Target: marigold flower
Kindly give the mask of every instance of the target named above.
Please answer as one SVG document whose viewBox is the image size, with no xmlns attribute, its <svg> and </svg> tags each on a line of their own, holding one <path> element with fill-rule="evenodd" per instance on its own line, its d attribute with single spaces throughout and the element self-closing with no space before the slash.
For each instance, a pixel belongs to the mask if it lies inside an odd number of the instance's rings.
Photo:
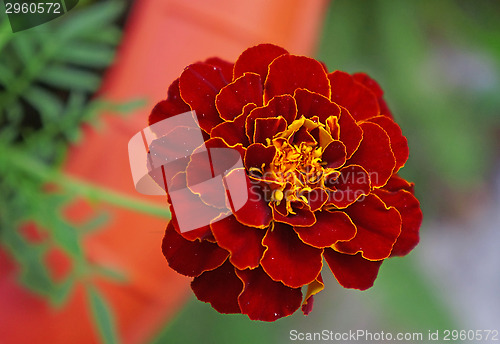
<svg viewBox="0 0 500 344">
<path fill-rule="evenodd" d="M 190 110 L 195 110 L 208 147 L 223 147 L 236 149 L 241 153 L 248 182 L 252 190 L 246 205 L 232 215 L 193 231 L 180 232 L 174 216 L 167 226 L 162 248 L 169 265 L 183 275 L 194 277 L 191 286 L 198 299 L 209 303 L 220 313 L 242 313 L 254 320 L 272 321 L 294 313 L 300 306 L 306 315 L 312 310 L 313 296 L 325 288 L 322 278 L 323 258 L 342 287 L 364 290 L 372 286 L 383 261 L 389 257 L 406 255 L 418 244 L 422 214 L 411 184 L 396 174 L 408 159 L 407 141 L 388 109 L 380 86 L 366 74 L 350 74 L 340 71 L 328 72 L 325 65 L 311 58 L 289 54 L 285 49 L 271 44 L 262 44 L 245 50 L 234 64 L 215 58 L 192 64 L 169 87 L 167 99 L 156 104 L 149 118 L 151 124 Z"/>
</svg>

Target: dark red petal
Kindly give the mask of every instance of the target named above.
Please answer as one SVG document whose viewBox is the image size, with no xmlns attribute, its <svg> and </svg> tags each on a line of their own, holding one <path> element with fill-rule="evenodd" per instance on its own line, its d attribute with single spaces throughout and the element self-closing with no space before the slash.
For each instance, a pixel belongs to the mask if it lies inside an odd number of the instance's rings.
<svg viewBox="0 0 500 344">
<path fill-rule="evenodd" d="M 198 276 L 205 271 L 212 270 L 222 265 L 229 253 L 215 244 L 207 241 L 190 241 L 185 239 L 175 231 L 173 224 L 170 221 L 166 229 L 162 244 L 162 250 L 164 255 L 167 260 L 170 267 L 179 273 L 187 276 L 194 277 Z"/>
<path fill-rule="evenodd" d="M 234 74 L 233 78 L 235 79 L 241 76 L 246 72 L 252 72 L 260 75 L 262 82 L 266 80 L 269 64 L 277 57 L 288 53 L 285 49 L 275 45 L 269 44 L 261 44 L 247 49 L 241 54 L 235 63 L 234 68 Z"/>
<path fill-rule="evenodd" d="M 379 125 L 373 123 L 365 122 L 360 125 L 363 131 L 363 138 L 360 145 L 357 150 L 348 161 L 349 164 L 356 164 L 361 166 L 369 173 L 371 181 L 372 187 L 379 187 L 385 185 L 388 180 L 391 176 L 395 165 L 395 159 L 391 149 L 389 136 L 387 134 Z"/>
<path fill-rule="evenodd" d="M 241 313 L 246 314 L 251 320 L 274 321 L 282 317 L 288 316 L 292 314 L 301 306 L 302 296 L 301 288 L 291 288 L 286 286 L 279 282 L 273 281 L 260 267 L 252 270 L 236 270 L 236 273 L 243 282 L 244 286 L 243 292 L 238 297 Z"/>
<path fill-rule="evenodd" d="M 384 116 L 379 116 L 372 118 L 368 121 L 377 124 L 385 130 L 389 137 L 391 146 L 396 162 L 393 173 L 397 173 L 400 168 L 403 167 L 407 160 L 409 155 L 409 150 L 407 140 L 405 136 L 403 136 L 401 129 L 393 120 L 388 117 Z"/>
<path fill-rule="evenodd" d="M 323 152 L 322 157 L 322 161 L 326 163 L 325 168 L 331 168 L 336 169 L 344 165 L 346 161 L 346 147 L 341 141 L 335 140 L 330 142 Z"/>
<path fill-rule="evenodd" d="M 201 128 L 209 134 L 214 126 L 222 122 L 215 105 L 215 99 L 220 90 L 228 84 L 220 68 L 204 63 L 199 62 L 188 66 L 180 76 L 179 86 L 182 99 L 195 111 Z"/>
<path fill-rule="evenodd" d="M 365 290 L 373 286 L 375 280 L 383 260 L 377 261 L 371 261 L 363 258 L 361 254 L 351 255 L 340 253 L 328 248 L 324 250 L 324 256 L 327 263 L 339 284 L 346 288 Z"/>
<path fill-rule="evenodd" d="M 304 206 L 301 202 L 292 202 L 292 207 L 294 214 L 288 212 L 288 215 L 284 215 L 283 211 L 278 211 L 276 204 L 273 204 L 272 213 L 273 217 L 275 221 L 282 222 L 291 225 L 291 226 L 306 227 L 312 226 L 316 221 L 314 214 L 308 206 Z M 283 205 L 284 201 L 280 204 Z"/>
<path fill-rule="evenodd" d="M 256 143 L 250 145 L 247 149 L 244 160 L 245 166 L 250 175 L 254 175 L 259 172 L 249 171 L 253 168 L 259 169 L 264 173 L 263 169 L 268 168 L 273 160 L 275 156 L 277 151 L 275 146 L 265 146 L 260 143 Z"/>
<path fill-rule="evenodd" d="M 237 221 L 233 215 L 222 219 L 211 224 L 212 231 L 218 245 L 230 252 L 230 261 L 235 267 L 242 270 L 248 268 L 254 268 L 258 266 L 264 251 L 264 248 L 261 243 L 266 231 L 262 229 L 258 229 L 246 226 Z"/>
<path fill-rule="evenodd" d="M 393 117 L 383 97 L 383 93 L 384 94 L 382 89 L 376 81 L 364 73 L 356 73 L 352 75 L 356 81 L 362 84 L 368 88 L 377 96 L 379 104 L 380 110 L 380 114 L 386 116 L 390 117 L 392 119 Z"/>
<path fill-rule="evenodd" d="M 304 56 L 288 55 L 282 55 L 274 60 L 269 66 L 269 72 L 264 85 L 264 100 L 267 102 L 276 96 L 287 94 L 292 95 L 299 87 L 310 91 L 315 92 L 330 98 L 330 83 L 323 67 L 318 61 Z"/>
<path fill-rule="evenodd" d="M 303 191 L 300 193 L 300 197 L 305 197 L 310 208 L 312 212 L 314 212 L 321 208 L 328 200 L 328 193 L 323 189 L 319 187 L 317 187 L 309 191 Z"/>
<path fill-rule="evenodd" d="M 241 114 L 245 105 L 252 103 L 256 104 L 256 106 L 262 106 L 263 96 L 262 86 L 260 76 L 254 73 L 245 73 L 245 74 L 223 88 L 220 91 L 215 100 L 217 109 L 220 115 L 220 117 L 227 121 L 231 121 Z"/>
<path fill-rule="evenodd" d="M 339 242 L 334 246 L 338 251 L 349 254 L 355 254 L 361 251 L 363 257 L 370 260 L 380 260 L 389 257 L 393 246 L 401 232 L 401 217 L 395 208 L 387 208 L 385 204 L 375 194 L 371 194 L 350 205 L 345 211 L 356 226 L 357 230 L 356 236 L 351 240 L 347 242 Z"/>
<path fill-rule="evenodd" d="M 345 108 L 341 108 L 341 113 L 338 124 L 339 128 L 339 139 L 343 142 L 346 147 L 347 158 L 349 159 L 358 148 L 361 142 L 363 135 L 363 131 L 356 122 L 351 115 Z"/>
<path fill-rule="evenodd" d="M 255 123 L 255 127 L 253 139 L 253 143 L 258 143 L 267 144 L 267 140 L 272 139 L 274 135 L 285 130 L 287 126 L 285 119 L 281 117 L 276 117 L 274 118 L 256 118 Z"/>
<path fill-rule="evenodd" d="M 262 267 L 273 280 L 278 281 L 292 288 L 296 288 L 310 283 L 315 280 L 322 268 L 322 250 L 305 244 L 299 238 L 292 227 L 283 224 L 275 223 L 274 228 L 268 231 L 262 242 L 267 248 L 262 258 L 261 263 Z"/>
<path fill-rule="evenodd" d="M 180 96 L 179 87 L 179 78 L 177 78 L 169 87 L 166 100 L 163 100 L 156 104 L 151 113 L 148 121 L 149 125 L 153 124 L 160 121 L 171 117 L 191 110 L 188 104 L 185 103 Z"/>
<path fill-rule="evenodd" d="M 262 228 L 268 227 L 272 219 L 272 211 L 267 202 L 265 196 L 264 191 L 257 181 L 256 182 L 247 177 L 247 184 L 250 185 L 248 195 L 248 199 L 244 206 L 234 213 L 235 216 L 238 221 L 248 226 Z"/>
<path fill-rule="evenodd" d="M 223 139 L 227 144 L 232 146 L 240 143 L 244 146 L 249 146 L 249 139 L 245 132 L 246 119 L 251 110 L 253 110 L 256 106 L 255 104 L 251 103 L 246 105 L 243 109 L 243 113 L 236 117 L 234 121 L 229 121 L 221 123 L 214 127 L 210 135 L 212 138 L 219 137 Z"/>
<path fill-rule="evenodd" d="M 311 312 L 313 308 L 314 298 L 313 296 L 320 292 L 320 291 L 324 289 L 324 283 L 321 274 L 321 272 L 316 279 L 308 285 L 306 295 L 302 304 L 302 305 L 301 309 L 304 315 L 308 315 Z"/>
<path fill-rule="evenodd" d="M 409 253 L 419 242 L 419 230 L 423 217 L 419 202 L 410 192 L 404 190 L 400 190 L 396 192 L 389 192 L 382 189 L 377 189 L 375 192 L 387 206 L 396 208 L 400 213 L 402 221 L 401 233 L 393 247 L 391 254 L 391 256 L 403 256 Z"/>
<path fill-rule="evenodd" d="M 325 184 L 328 188 L 334 190 L 329 193 L 330 196 L 327 203 L 335 205 L 338 208 L 345 208 L 363 196 L 369 194 L 371 189 L 370 178 L 367 172 L 359 165 L 350 165 L 343 167 L 340 171 L 340 175 L 333 175 L 332 180 L 327 179 Z"/>
<path fill-rule="evenodd" d="M 395 174 L 391 176 L 391 177 L 387 183 L 382 189 L 389 191 L 396 192 L 394 191 L 404 190 L 408 191 L 413 194 L 414 194 L 414 184 L 409 182 Z"/>
<path fill-rule="evenodd" d="M 380 109 L 376 95 L 369 89 L 362 84 L 354 80 L 352 76 L 345 72 L 340 71 L 336 71 L 329 74 L 328 75 L 331 85 L 331 100 L 347 109 L 356 121 L 364 120 L 376 116 L 380 114 Z"/>
<path fill-rule="evenodd" d="M 206 63 L 216 67 L 220 68 L 223 75 L 227 83 L 231 82 L 232 80 L 234 64 L 228 61 L 226 61 L 218 57 L 211 57 L 213 58 L 209 58 L 204 62 Z"/>
<path fill-rule="evenodd" d="M 171 222 L 172 222 L 177 233 L 178 233 L 184 238 L 190 241 L 196 241 L 194 240 L 204 241 L 202 240 L 214 241 L 210 225 L 208 225 L 192 230 L 181 232 L 175 216 L 175 209 L 170 205 L 170 210 L 172 214 Z"/>
<path fill-rule="evenodd" d="M 329 98 L 314 92 L 312 92 L 306 89 L 296 89 L 294 97 L 296 102 L 298 111 L 297 113 L 298 117 L 303 116 L 307 118 L 310 118 L 314 116 L 318 116 L 319 122 L 324 123 L 328 117 L 332 116 L 339 117 L 341 111 L 339 106 L 329 100 Z"/>
<path fill-rule="evenodd" d="M 243 284 L 236 274 L 235 269 L 227 260 L 223 265 L 214 270 L 205 272 L 194 279 L 191 283 L 191 287 L 197 298 L 201 301 L 210 303 L 214 309 L 221 313 L 241 313 L 238 301 L 238 297 L 243 288 Z"/>
<path fill-rule="evenodd" d="M 252 110 L 248 116 L 246 122 L 246 133 L 248 137 L 253 138 L 256 118 L 268 118 L 283 117 L 286 121 L 288 125 L 292 123 L 295 119 L 297 114 L 297 110 L 294 98 L 289 95 L 284 95 L 282 96 L 278 96 L 274 98 L 266 105 L 262 107 L 258 107 Z"/>
<path fill-rule="evenodd" d="M 305 228 L 303 227 L 294 227 L 294 229 L 304 243 L 320 248 L 329 247 L 340 241 L 346 241 L 352 239 L 356 234 L 356 227 L 352 222 L 348 215 L 342 212 L 337 211 L 331 212 L 325 210 L 320 212 L 315 212 L 315 214 L 317 221 L 313 226 Z"/>
</svg>

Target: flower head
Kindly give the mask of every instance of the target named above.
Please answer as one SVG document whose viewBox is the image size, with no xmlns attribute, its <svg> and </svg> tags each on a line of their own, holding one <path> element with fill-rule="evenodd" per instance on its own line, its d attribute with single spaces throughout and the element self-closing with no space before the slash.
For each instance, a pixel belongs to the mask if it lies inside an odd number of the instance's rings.
<svg viewBox="0 0 500 344">
<path fill-rule="evenodd" d="M 191 286 L 198 299 L 209 303 L 220 313 L 245 313 L 251 319 L 270 321 L 292 314 L 299 308 L 307 315 L 312 309 L 313 296 L 325 288 L 321 273 L 330 270 L 343 287 L 364 290 L 372 286 L 383 261 L 389 257 L 407 255 L 418 243 L 422 214 L 411 184 L 396 174 L 408 158 L 408 147 L 406 139 L 390 113 L 378 84 L 366 74 L 350 74 L 339 71 L 328 73 L 325 65 L 311 58 L 289 54 L 285 49 L 271 44 L 262 44 L 245 50 L 234 64 L 215 58 L 189 65 L 169 88 L 167 98 L 156 105 L 149 118 L 150 124 L 195 109 L 207 147 L 223 147 L 235 149 L 241 154 L 250 191 L 247 203 L 232 215 L 212 221 L 210 225 L 187 232 L 181 232 L 174 217 L 168 224 L 163 242 L 163 252 L 170 266 L 179 273 L 194 277 Z M 191 161 L 185 173 L 178 175 L 181 184 L 190 178 Z M 328 266 L 323 269 L 323 257 Z"/>
</svg>

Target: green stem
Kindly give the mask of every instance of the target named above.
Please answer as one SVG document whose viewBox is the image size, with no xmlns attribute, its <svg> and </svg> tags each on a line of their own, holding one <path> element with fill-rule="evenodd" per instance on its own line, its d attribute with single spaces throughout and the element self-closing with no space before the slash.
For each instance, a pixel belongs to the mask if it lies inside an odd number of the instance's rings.
<svg viewBox="0 0 500 344">
<path fill-rule="evenodd" d="M 0 159 L 3 160 L 2 164 L 16 168 L 37 178 L 45 182 L 52 182 L 68 191 L 79 195 L 91 200 L 99 201 L 132 210 L 164 218 L 169 220 L 171 215 L 169 210 L 165 206 L 161 206 L 155 203 L 138 199 L 119 192 L 93 184 L 83 180 L 65 174 L 38 161 L 15 149 L 5 147 L 0 147 L 3 151 L 0 155 Z"/>
</svg>

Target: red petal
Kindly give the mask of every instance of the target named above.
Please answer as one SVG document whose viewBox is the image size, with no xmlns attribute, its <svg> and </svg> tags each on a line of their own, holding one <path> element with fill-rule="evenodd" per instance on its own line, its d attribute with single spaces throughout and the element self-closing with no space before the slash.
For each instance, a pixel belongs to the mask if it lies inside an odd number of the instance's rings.
<svg viewBox="0 0 500 344">
<path fill-rule="evenodd" d="M 246 226 L 238 222 L 234 216 L 230 216 L 222 219 L 211 224 L 213 234 L 219 246 L 229 251 L 231 263 L 237 268 L 242 270 L 248 268 L 254 268 L 258 266 L 264 251 L 264 248 L 261 243 L 266 231 L 262 229 L 258 229 Z"/>
<path fill-rule="evenodd" d="M 282 211 L 278 211 L 277 207 L 275 203 L 273 204 L 272 213 L 273 217 L 275 221 L 282 222 L 291 225 L 291 226 L 306 227 L 312 226 L 316 221 L 314 214 L 310 209 L 310 207 L 306 206 L 301 202 L 292 202 L 292 208 L 295 214 L 289 213 L 285 216 Z M 280 207 L 283 207 L 284 202 L 282 202 Z"/>
<path fill-rule="evenodd" d="M 348 207 L 345 211 L 356 226 L 357 230 L 356 236 L 351 240 L 347 242 L 339 242 L 334 246 L 338 251 L 349 254 L 355 254 L 361 251 L 363 257 L 370 260 L 380 260 L 389 257 L 393 246 L 401 232 L 401 218 L 398 212 L 395 208 L 387 208 L 380 198 L 372 193 Z"/>
<path fill-rule="evenodd" d="M 320 248 L 330 247 L 339 241 L 346 241 L 352 239 L 356 234 L 356 227 L 345 213 L 337 211 L 331 212 L 324 210 L 315 214 L 317 221 L 313 226 L 305 228 L 303 227 L 293 227 L 303 242 L 312 246 Z"/>
<path fill-rule="evenodd" d="M 300 306 L 302 299 L 302 295 L 301 288 L 291 288 L 286 286 L 279 282 L 273 281 L 260 267 L 252 270 L 235 271 L 244 284 L 244 288 L 238 299 L 242 314 L 247 314 L 251 320 L 274 321 L 282 317 L 288 316 L 294 313 Z"/>
<path fill-rule="evenodd" d="M 244 106 L 250 103 L 254 103 L 257 106 L 262 106 L 263 95 L 262 92 L 262 86 L 260 76 L 254 73 L 245 73 L 245 74 L 223 88 L 220 91 L 215 100 L 216 106 L 221 118 L 228 121 L 233 120 L 242 113 Z"/>
<path fill-rule="evenodd" d="M 328 117 L 332 116 L 339 117 L 341 111 L 339 106 L 331 101 L 326 97 L 317 93 L 312 92 L 306 89 L 296 89 L 294 97 L 296 101 L 298 111 L 297 113 L 299 118 L 302 114 L 305 118 L 310 118 L 314 116 L 319 116 L 319 122 L 324 123 Z"/>
<path fill-rule="evenodd" d="M 191 283 L 191 287 L 197 298 L 201 301 L 210 303 L 214 309 L 221 313 L 241 313 L 238 301 L 238 297 L 243 288 L 243 284 L 236 274 L 233 266 L 227 261 L 223 265 L 212 271 L 207 271 L 195 278 Z"/>
<path fill-rule="evenodd" d="M 153 124 L 160 121 L 171 117 L 191 110 L 188 104 L 185 103 L 180 96 L 179 87 L 179 78 L 177 78 L 169 87 L 166 100 L 163 100 L 156 104 L 151 113 L 148 121 L 149 125 Z"/>
<path fill-rule="evenodd" d="M 215 106 L 215 99 L 220 90 L 228 84 L 220 68 L 204 63 L 196 63 L 187 67 L 181 75 L 179 85 L 181 95 L 183 100 L 196 112 L 200 127 L 208 133 L 218 124 L 222 122 Z"/>
<path fill-rule="evenodd" d="M 312 212 L 315 212 L 323 206 L 328 200 L 328 193 L 323 189 L 319 187 L 317 187 L 309 191 L 302 191 L 299 196 L 304 196 L 307 200 L 307 202 Z"/>
<path fill-rule="evenodd" d="M 262 267 L 273 280 L 281 282 L 289 287 L 296 288 L 310 283 L 315 280 L 322 268 L 322 249 L 315 248 L 305 244 L 299 238 L 291 226 L 275 223 L 274 229 L 268 231 L 262 242 L 267 248 L 261 261 Z"/>
<path fill-rule="evenodd" d="M 323 152 L 322 157 L 322 161 L 326 163 L 325 168 L 331 168 L 336 169 L 344 165 L 346 161 L 346 148 L 344 144 L 340 141 L 335 140 L 335 141 L 330 142 Z"/>
<path fill-rule="evenodd" d="M 323 67 L 318 61 L 304 56 L 288 55 L 282 55 L 274 60 L 269 66 L 269 72 L 264 87 L 264 100 L 267 102 L 276 96 L 287 94 L 292 95 L 299 88 L 303 88 L 320 94 L 330 98 L 330 83 Z"/>
<path fill-rule="evenodd" d="M 187 276 L 194 277 L 198 276 L 205 271 L 212 270 L 222 265 L 229 253 L 215 244 L 207 241 L 190 241 L 185 239 L 175 231 L 174 227 L 171 220 L 166 229 L 162 244 L 162 250 L 164 255 L 167 260 L 170 267 L 179 273 Z"/>
<path fill-rule="evenodd" d="M 252 168 L 256 168 L 264 172 L 263 170 L 269 167 L 275 156 L 277 151 L 275 146 L 265 146 L 260 143 L 256 143 L 250 145 L 247 149 L 245 156 L 245 166 L 250 175 L 254 175 L 259 172 L 253 172 L 249 170 Z"/>
<path fill-rule="evenodd" d="M 292 123 L 295 119 L 297 114 L 297 110 L 296 106 L 295 101 L 292 96 L 287 95 L 275 97 L 266 105 L 262 107 L 258 107 L 252 110 L 247 118 L 246 123 L 246 133 L 248 137 L 253 138 L 255 125 L 256 118 L 268 118 L 283 117 L 286 121 L 288 125 Z"/>
<path fill-rule="evenodd" d="M 306 295 L 302 304 L 302 305 L 301 309 L 304 315 L 307 315 L 312 311 L 313 307 L 314 298 L 313 296 L 320 292 L 320 291 L 324 289 L 324 283 L 321 274 L 321 272 L 316 279 L 316 280 L 308 284 Z"/>
<path fill-rule="evenodd" d="M 356 81 L 362 84 L 368 88 L 377 96 L 379 104 L 380 110 L 380 114 L 386 116 L 390 117 L 392 119 L 393 117 L 383 97 L 383 93 L 384 94 L 382 89 L 377 82 L 366 74 L 362 73 L 356 73 L 352 75 Z"/>
<path fill-rule="evenodd" d="M 255 121 L 255 127 L 253 139 L 253 142 L 258 143 L 267 144 L 267 139 L 272 139 L 274 135 L 285 130 L 287 126 L 286 120 L 281 117 L 276 117 L 274 118 L 257 118 Z"/>
<path fill-rule="evenodd" d="M 365 290 L 372 287 L 377 276 L 380 267 L 383 261 L 370 261 L 362 257 L 361 254 L 351 255 L 339 253 L 332 249 L 327 248 L 324 252 L 324 256 L 327 263 L 338 282 L 344 287 L 362 290 Z"/>
<path fill-rule="evenodd" d="M 359 147 L 357 150 L 349 160 L 348 163 L 362 166 L 370 175 L 371 183 L 373 187 L 379 187 L 385 185 L 390 177 L 395 166 L 395 159 L 391 149 L 389 136 L 387 134 L 379 125 L 373 123 L 365 122 L 360 125 L 363 131 L 363 138 Z"/>
<path fill-rule="evenodd" d="M 223 75 L 227 83 L 231 82 L 232 80 L 234 64 L 228 61 L 226 61 L 218 57 L 211 57 L 213 58 L 209 58 L 204 62 L 206 63 L 216 67 L 220 68 Z"/>
<path fill-rule="evenodd" d="M 270 223 L 272 219 L 272 211 L 267 202 L 262 188 L 259 183 L 252 180 L 247 177 L 247 184 L 250 185 L 248 195 L 248 199 L 244 206 L 234 213 L 234 214 L 238 221 L 248 226 L 260 228 L 266 228 Z"/>
<path fill-rule="evenodd" d="M 334 191 L 330 192 L 330 197 L 328 203 L 334 205 L 339 208 L 345 208 L 357 200 L 364 195 L 368 195 L 371 189 L 370 184 L 370 178 L 367 172 L 359 165 L 351 165 L 343 167 L 340 171 L 340 175 L 334 175 L 331 181 L 327 179 L 326 186 Z"/>
<path fill-rule="evenodd" d="M 352 76 L 345 72 L 340 71 L 336 71 L 327 75 L 331 84 L 331 100 L 347 109 L 356 121 L 364 120 L 376 116 L 380 114 L 380 109 L 376 95 L 369 89 L 362 84 L 354 80 Z"/>
<path fill-rule="evenodd" d="M 213 138 L 218 137 L 222 138 L 228 145 L 232 146 L 240 143 L 244 146 L 249 146 L 249 139 L 245 132 L 245 127 L 246 119 L 251 110 L 253 110 L 256 106 L 255 104 L 251 103 L 245 106 L 241 115 L 237 116 L 234 121 L 229 121 L 221 123 L 212 129 L 210 136 Z"/>
<path fill-rule="evenodd" d="M 249 48 L 241 54 L 235 63 L 234 68 L 234 74 L 233 78 L 235 79 L 241 76 L 246 72 L 252 72 L 260 75 L 262 82 L 266 80 L 269 64 L 277 57 L 288 53 L 285 49 L 275 45 L 269 44 L 260 44 L 260 45 Z"/>
<path fill-rule="evenodd" d="M 393 247 L 391 254 L 391 256 L 403 256 L 409 253 L 419 242 L 419 230 L 423 217 L 419 202 L 410 192 L 404 190 L 400 190 L 396 192 L 390 192 L 379 189 L 374 191 L 387 206 L 396 208 L 400 213 L 402 221 L 401 233 Z"/>
<path fill-rule="evenodd" d="M 351 115 L 345 108 L 341 108 L 341 114 L 339 120 L 339 139 L 343 142 L 346 147 L 347 158 L 350 158 L 353 154 L 358 148 L 362 140 L 363 135 L 363 131 L 356 122 Z"/>
<path fill-rule="evenodd" d="M 409 155 L 409 150 L 407 140 L 403 135 L 400 127 L 393 120 L 388 117 L 384 116 L 379 116 L 372 118 L 368 121 L 377 124 L 385 130 L 389 137 L 391 146 L 396 162 L 393 173 L 397 173 L 400 168 L 403 167 L 407 160 Z"/>
<path fill-rule="evenodd" d="M 391 176 L 391 177 L 387 183 L 382 189 L 395 192 L 400 190 L 404 190 L 408 191 L 413 194 L 414 194 L 414 184 L 409 182 L 395 174 Z"/>
</svg>

